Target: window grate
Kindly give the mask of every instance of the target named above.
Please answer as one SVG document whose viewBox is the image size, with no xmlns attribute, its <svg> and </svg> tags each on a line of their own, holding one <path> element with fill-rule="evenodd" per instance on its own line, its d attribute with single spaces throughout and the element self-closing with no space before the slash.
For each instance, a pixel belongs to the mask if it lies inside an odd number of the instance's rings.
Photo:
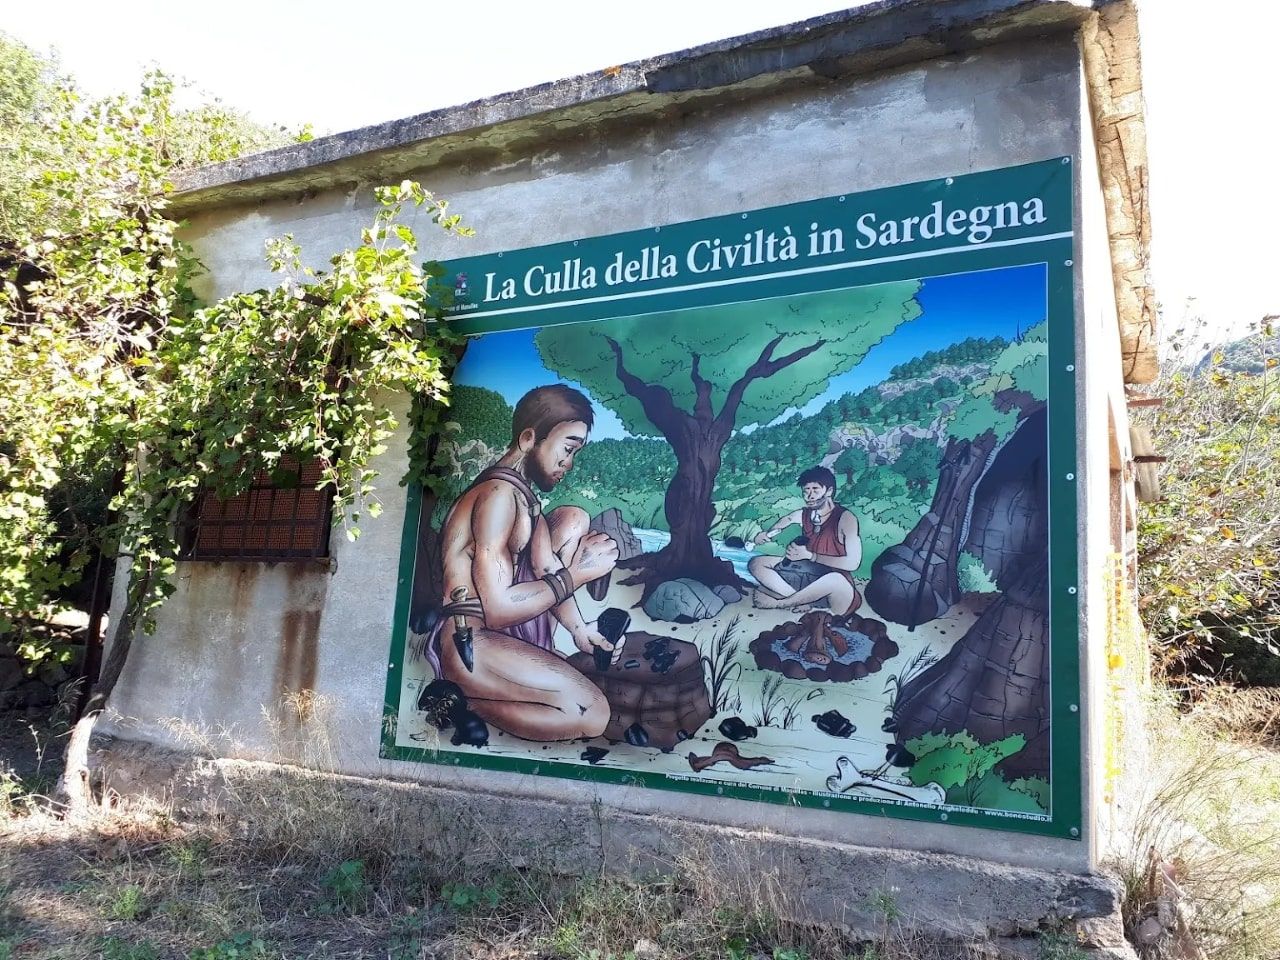
<svg viewBox="0 0 1280 960">
<path fill-rule="evenodd" d="M 315 490 L 321 476 L 320 462 L 313 460 L 299 467 L 297 461 L 283 460 L 275 478 L 265 472 L 257 474 L 246 492 L 224 500 L 206 492 L 200 494 L 181 527 L 181 560 L 250 560 L 273 561 L 317 559 L 328 557 L 332 510 L 331 492 Z M 287 483 L 277 482 L 281 474 L 292 475 Z"/>
</svg>

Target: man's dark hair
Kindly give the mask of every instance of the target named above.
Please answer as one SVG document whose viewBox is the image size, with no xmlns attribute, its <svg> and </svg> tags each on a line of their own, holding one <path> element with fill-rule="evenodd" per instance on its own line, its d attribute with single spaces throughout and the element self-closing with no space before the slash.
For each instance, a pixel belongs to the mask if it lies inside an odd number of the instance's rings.
<svg viewBox="0 0 1280 960">
<path fill-rule="evenodd" d="M 837 485 L 834 473 L 830 470 L 821 466 L 813 466 L 803 471 L 798 477 L 797 484 L 802 487 L 810 483 L 816 483 L 835 491 Z"/>
<path fill-rule="evenodd" d="M 577 390 L 561 384 L 553 384 L 534 388 L 525 394 L 516 404 L 512 420 L 512 444 L 516 443 L 520 435 L 527 429 L 533 428 L 536 442 L 543 440 L 557 424 L 582 420 L 589 430 L 593 425 L 594 417 L 590 402 L 586 396 Z"/>
</svg>

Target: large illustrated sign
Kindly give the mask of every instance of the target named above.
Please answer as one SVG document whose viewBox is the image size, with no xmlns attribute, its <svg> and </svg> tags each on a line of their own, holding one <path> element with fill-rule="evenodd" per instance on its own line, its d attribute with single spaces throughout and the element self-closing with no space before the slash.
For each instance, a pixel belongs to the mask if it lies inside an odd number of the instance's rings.
<svg viewBox="0 0 1280 960">
<path fill-rule="evenodd" d="M 457 261 L 446 265 L 455 325 L 470 337 L 440 448 L 443 494 L 411 490 L 388 681 L 383 756 L 1079 837 L 1081 796 L 1077 634 L 1071 163 L 1060 158 L 1042 163 Z"/>
</svg>

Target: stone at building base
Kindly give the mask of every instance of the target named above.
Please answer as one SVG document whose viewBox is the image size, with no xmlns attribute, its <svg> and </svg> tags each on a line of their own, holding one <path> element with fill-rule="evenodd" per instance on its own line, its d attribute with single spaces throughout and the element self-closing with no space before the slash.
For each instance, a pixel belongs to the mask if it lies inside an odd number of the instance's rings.
<svg viewBox="0 0 1280 960">
<path fill-rule="evenodd" d="M 586 803 L 565 803 L 515 795 L 487 794 L 405 782 L 336 775 L 267 762 L 202 758 L 137 741 L 105 738 L 93 753 L 94 776 L 103 789 L 125 796 L 150 796 L 172 803 L 179 811 L 223 813 L 234 818 L 247 797 L 280 798 L 304 781 L 309 789 L 318 781 L 350 807 L 351 822 L 367 822 L 371 831 L 397 831 L 407 853 L 463 858 L 470 867 L 520 868 L 561 876 L 596 876 L 601 870 L 645 876 L 677 870 L 689 858 L 721 872 L 727 882 L 744 878 L 795 894 L 782 906 L 794 921 L 838 928 L 855 938 L 876 939 L 882 930 L 884 898 L 891 897 L 903 934 L 966 944 L 966 949 L 998 958 L 1037 957 L 1045 930 L 1073 939 L 1086 954 L 1130 960 L 1132 954 L 1119 936 L 1120 887 L 1112 877 L 1016 867 L 951 855 L 873 848 L 622 812 Z"/>
</svg>

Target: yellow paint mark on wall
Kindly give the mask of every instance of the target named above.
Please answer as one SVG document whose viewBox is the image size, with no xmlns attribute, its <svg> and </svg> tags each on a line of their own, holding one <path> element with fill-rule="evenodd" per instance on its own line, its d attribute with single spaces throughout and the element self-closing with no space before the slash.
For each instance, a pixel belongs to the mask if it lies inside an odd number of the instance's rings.
<svg viewBox="0 0 1280 960">
<path fill-rule="evenodd" d="M 1136 601 L 1124 555 L 1112 552 L 1108 558 L 1105 576 L 1108 616 L 1106 637 L 1107 693 L 1104 720 L 1105 763 L 1103 793 L 1104 802 L 1109 805 L 1114 802 L 1116 784 L 1123 771 L 1122 764 L 1127 738 L 1126 720 L 1128 713 L 1125 708 L 1126 701 L 1145 688 L 1149 680 L 1143 667 L 1145 636 L 1137 612 Z"/>
</svg>

